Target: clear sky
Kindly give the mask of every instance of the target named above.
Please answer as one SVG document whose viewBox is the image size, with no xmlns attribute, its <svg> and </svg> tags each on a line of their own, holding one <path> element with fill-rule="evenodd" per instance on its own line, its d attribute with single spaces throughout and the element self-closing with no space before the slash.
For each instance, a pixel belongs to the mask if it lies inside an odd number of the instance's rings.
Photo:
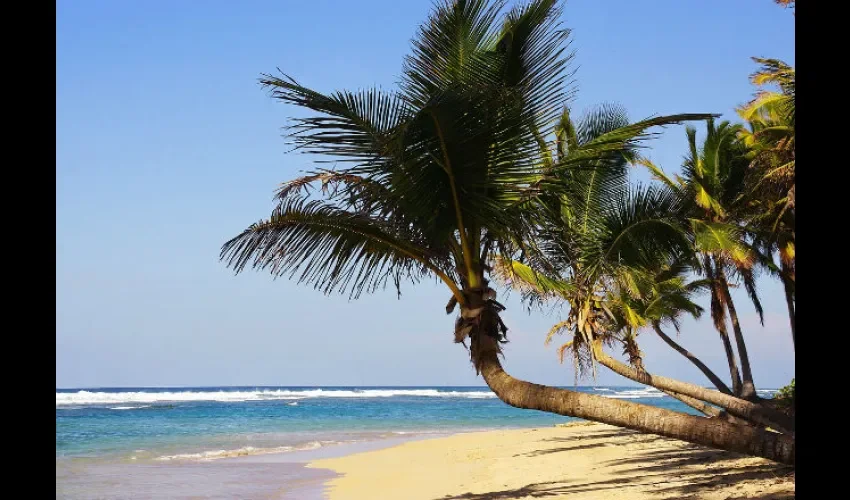
<svg viewBox="0 0 850 500">
<path fill-rule="evenodd" d="M 425 20 L 432 4 L 424 0 L 207 1 L 203 2 L 82 0 L 57 1 L 56 178 L 57 182 L 56 387 L 262 385 L 480 385 L 463 347 L 452 343 L 453 318 L 443 312 L 450 292 L 433 283 L 405 287 L 400 301 L 392 289 L 352 302 L 253 271 L 236 276 L 217 260 L 221 244 L 270 212 L 276 185 L 311 167 L 304 155 L 288 154 L 280 131 L 292 109 L 270 99 L 257 85 L 259 74 L 284 70 L 305 84 L 323 91 L 374 86 L 393 87 L 418 24 Z M 607 100 L 624 104 L 633 119 L 678 112 L 716 112 L 734 120 L 733 107 L 748 100 L 754 90 L 746 78 L 755 68 L 749 56 L 775 57 L 794 64 L 794 16 L 769 0 L 605 0 L 569 0 L 563 18 L 572 35 L 578 91 L 574 110 Z M 735 291 L 758 387 L 784 386 L 794 374 L 794 358 L 781 285 L 761 280 L 766 317 L 762 328 L 743 291 Z M 559 311 L 529 314 L 515 295 L 505 300 L 510 342 L 506 347 L 506 367 L 512 374 L 538 383 L 572 385 L 573 366 L 559 364 L 553 347 L 543 347 L 544 334 L 559 317 Z M 648 331 L 640 335 L 649 371 L 706 384 L 695 369 Z M 720 340 L 707 319 L 685 323 L 679 340 L 721 374 L 727 373 Z M 668 170 L 676 170 L 686 149 L 684 129 L 675 126 L 654 142 L 650 157 Z M 600 367 L 598 384 L 632 384 Z"/>
</svg>

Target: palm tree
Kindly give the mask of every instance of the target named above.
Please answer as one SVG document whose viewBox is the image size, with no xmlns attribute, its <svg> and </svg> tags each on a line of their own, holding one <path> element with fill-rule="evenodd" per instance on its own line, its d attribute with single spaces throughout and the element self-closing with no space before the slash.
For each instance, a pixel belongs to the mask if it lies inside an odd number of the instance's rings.
<svg viewBox="0 0 850 500">
<path fill-rule="evenodd" d="M 706 130 L 706 137 L 701 148 L 696 145 L 696 129 L 687 126 L 689 153 L 682 167 L 682 175 L 671 178 L 648 160 L 641 161 L 656 178 L 683 199 L 683 215 L 689 226 L 696 250 L 702 257 L 696 261 L 695 269 L 705 275 L 711 283 L 711 314 L 715 327 L 719 333 L 726 352 L 734 394 L 754 401 L 757 397 L 745 341 L 730 290 L 730 277 L 740 279 L 763 322 L 763 313 L 756 287 L 754 266 L 757 262 L 757 254 L 747 242 L 742 220 L 746 202 L 746 176 L 748 164 L 746 146 L 736 138 L 742 127 L 725 121 L 715 126 L 713 119 L 708 119 Z M 741 367 L 739 373 L 737 360 L 726 329 L 726 319 L 731 322 Z"/>
<path fill-rule="evenodd" d="M 763 255 L 768 259 L 775 253 L 779 255 L 780 265 L 776 273 L 783 283 L 793 339 L 795 343 L 795 94 L 795 69 L 776 59 L 752 58 L 762 66 L 750 76 L 751 82 L 759 87 L 769 84 L 777 84 L 781 92 L 762 90 L 748 103 L 737 110 L 749 127 L 740 130 L 739 137 L 750 150 L 748 157 L 751 161 L 745 182 L 748 186 L 747 225 L 755 240 L 762 249 Z"/>
<path fill-rule="evenodd" d="M 496 255 L 536 254 L 532 237 L 537 223 L 536 199 L 561 185 L 556 174 L 593 161 L 602 165 L 633 149 L 653 126 L 703 118 L 707 115 L 679 115 L 645 120 L 600 136 L 546 167 L 538 145 L 542 126 L 553 122 L 569 98 L 566 43 L 569 32 L 559 28 L 559 8 L 554 0 L 537 0 L 511 10 L 498 21 L 501 4 L 475 0 L 458 0 L 439 4 L 413 42 L 413 53 L 406 60 L 399 92 L 392 93 L 376 90 L 322 94 L 286 78 L 264 76 L 263 82 L 279 100 L 319 113 L 296 121 L 290 137 L 304 151 L 333 157 L 352 166 L 333 171 L 321 171 L 285 184 L 278 193 L 279 204 L 270 217 L 255 224 L 223 245 L 222 257 L 237 273 L 249 266 L 289 276 L 327 292 L 342 291 L 355 296 L 394 283 L 436 277 L 452 291 L 447 313 L 461 306 L 455 325 L 455 342 L 470 341 L 471 360 L 492 390 L 509 405 L 580 417 L 785 462 L 794 463 L 794 440 L 754 428 L 685 415 L 663 409 L 515 380 L 503 370 L 498 357 L 506 329 L 499 316 L 501 309 L 485 276 Z M 324 179 L 327 189 L 314 199 L 305 186 Z"/>
<path fill-rule="evenodd" d="M 598 352 L 596 356 L 600 363 L 615 372 L 632 380 L 661 389 L 676 397 L 676 393 L 693 398 L 700 402 L 708 402 L 719 406 L 738 418 L 757 424 L 773 427 L 785 433 L 794 435 L 794 420 L 769 408 L 733 396 L 723 382 L 704 364 L 673 341 L 661 328 L 663 322 L 669 322 L 679 331 L 678 318 L 685 314 L 698 318 L 703 309 L 691 300 L 696 292 L 710 288 L 711 284 L 708 280 L 686 281 L 687 266 L 675 262 L 652 273 L 645 292 L 637 298 L 627 290 L 615 289 L 609 296 L 609 308 L 612 312 L 613 322 L 612 335 L 621 338 L 625 346 L 631 366 L 622 363 L 602 352 L 601 343 L 597 343 Z M 662 339 L 693 362 L 718 388 L 720 392 L 665 377 L 649 374 L 642 363 L 635 363 L 632 353 L 637 349 L 637 331 L 650 325 Z M 693 402 L 685 400 L 687 405 Z M 704 407 L 696 407 L 702 411 Z"/>
<path fill-rule="evenodd" d="M 557 173 L 569 188 L 539 197 L 544 223 L 536 242 L 547 258 L 537 269 L 503 256 L 498 257 L 492 273 L 502 284 L 518 289 L 526 300 L 533 303 L 554 299 L 568 303 L 570 307 L 568 317 L 552 327 L 546 338 L 547 345 L 557 333 L 569 332 L 570 341 L 557 350 L 562 361 L 567 350 L 572 353 L 577 371 L 592 369 L 597 361 L 623 376 L 660 389 L 703 411 L 707 408 L 687 397 L 716 404 L 745 419 L 793 432 L 793 423 L 783 415 L 732 395 L 726 385 L 701 361 L 680 347 L 661 330 L 659 323 L 668 320 L 677 325 L 676 318 L 683 313 L 699 315 L 702 309 L 689 300 L 693 293 L 711 285 L 706 279 L 688 284 L 683 279 L 689 263 L 694 260 L 692 240 L 682 226 L 679 218 L 681 197 L 676 191 L 652 186 L 646 188 L 628 185 L 628 162 L 635 159 L 634 150 L 615 161 L 607 162 L 604 168 L 581 168 Z M 654 324 L 659 335 L 688 357 L 724 393 L 646 373 L 637 340 L 638 330 Z M 556 156 L 561 157 L 602 135 L 629 125 L 622 108 L 609 105 L 594 109 L 576 123 L 572 120 L 569 110 L 565 110 L 555 129 Z M 603 352 L 602 345 L 622 345 L 632 367 L 620 363 Z"/>
</svg>

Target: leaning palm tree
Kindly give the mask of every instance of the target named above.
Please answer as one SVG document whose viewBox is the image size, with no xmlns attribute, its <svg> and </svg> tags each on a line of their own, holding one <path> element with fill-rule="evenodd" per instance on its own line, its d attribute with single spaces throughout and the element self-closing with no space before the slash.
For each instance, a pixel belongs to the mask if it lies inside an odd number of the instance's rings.
<svg viewBox="0 0 850 500">
<path fill-rule="evenodd" d="M 555 173 L 568 188 L 549 192 L 537 199 L 543 224 L 537 231 L 536 245 L 547 257 L 544 263 L 532 267 L 504 256 L 498 256 L 492 273 L 499 282 L 520 291 L 527 302 L 562 301 L 570 305 L 567 318 L 553 326 L 546 337 L 548 344 L 556 334 L 567 333 L 569 341 L 557 350 L 562 362 L 567 352 L 571 353 L 577 372 L 594 370 L 597 362 L 630 379 L 656 387 L 703 411 L 707 408 L 691 398 L 721 406 L 733 414 L 760 424 L 791 431 L 793 424 L 785 416 L 732 395 L 724 383 L 703 363 L 664 334 L 657 323 L 668 319 L 674 322 L 681 312 L 697 314 L 702 310 L 688 299 L 696 291 L 712 283 L 704 280 L 685 285 L 683 275 L 693 260 L 693 239 L 680 219 L 682 198 L 677 191 L 657 186 L 630 186 L 628 182 L 629 162 L 636 159 L 635 151 L 629 151 L 618 159 L 607 162 L 603 168 L 591 168 L 591 159 L 584 167 Z M 697 366 L 721 391 L 710 391 L 702 387 L 646 373 L 637 340 L 637 331 L 654 324 L 659 335 Z M 566 109 L 554 129 L 555 153 L 543 157 L 562 158 L 598 137 L 627 126 L 629 122 L 622 108 L 609 105 L 595 108 L 576 122 Z M 602 346 L 622 346 L 632 366 L 623 365 L 604 353 Z"/>
<path fill-rule="evenodd" d="M 631 380 L 658 388 L 675 397 L 683 395 L 701 402 L 708 402 L 718 406 L 737 418 L 754 424 L 770 426 L 790 435 L 794 435 L 794 419 L 767 407 L 733 396 L 717 375 L 696 357 L 685 350 L 663 331 L 662 324 L 669 323 L 679 332 L 679 318 L 685 314 L 699 319 L 703 309 L 692 300 L 696 293 L 710 289 L 711 283 L 707 280 L 687 281 L 686 274 L 690 268 L 675 261 L 647 274 L 649 278 L 642 288 L 646 290 L 637 297 L 630 289 L 616 288 L 608 294 L 608 310 L 612 312 L 610 335 L 621 342 L 628 357 L 630 366 L 616 360 L 602 351 L 600 341 L 595 345 L 597 358 L 602 365 Z M 717 387 L 717 391 L 649 373 L 646 369 L 637 344 L 638 331 L 650 327 L 669 345 L 689 359 Z M 705 406 L 695 405 L 691 400 L 682 399 L 686 403 L 705 413 Z M 709 416 L 718 416 L 716 412 L 709 412 Z"/>
<path fill-rule="evenodd" d="M 513 9 L 499 20 L 500 5 L 478 0 L 439 3 L 413 43 L 413 54 L 407 58 L 398 92 L 373 91 L 322 93 L 307 88 L 286 77 L 264 76 L 263 82 L 279 100 L 319 113 L 296 121 L 290 136 L 303 151 L 328 156 L 350 166 L 331 171 L 318 171 L 281 186 L 277 206 L 270 217 L 253 225 L 223 245 L 222 258 L 239 273 L 249 265 L 310 284 L 324 292 L 341 291 L 355 296 L 392 284 L 435 277 L 452 291 L 447 313 L 460 306 L 454 334 L 455 342 L 470 342 L 471 361 L 493 391 L 510 405 L 594 420 L 790 463 L 794 462 L 794 440 L 750 427 L 712 421 L 653 407 L 524 382 L 505 373 L 498 357 L 506 329 L 499 316 L 501 309 L 485 276 L 496 255 L 535 255 L 533 237 L 537 222 L 536 198 L 561 184 L 554 173 L 578 167 L 591 159 L 601 165 L 631 150 L 653 126 L 703 118 L 707 115 L 681 115 L 645 120 L 601 136 L 545 168 L 539 149 L 540 130 L 555 119 L 569 98 L 566 43 L 569 33 L 559 27 L 559 9 L 554 0 L 538 0 Z M 322 182 L 326 189 L 315 194 L 307 186 Z"/>
<path fill-rule="evenodd" d="M 746 202 L 747 186 L 745 181 L 748 164 L 746 146 L 736 138 L 742 127 L 725 122 L 715 125 L 713 119 L 708 119 L 706 129 L 706 136 L 701 148 L 697 146 L 696 128 L 686 127 L 689 151 L 682 168 L 682 175 L 671 178 L 649 160 L 640 160 L 648 168 L 653 176 L 682 199 L 682 214 L 690 230 L 699 259 L 695 263 L 695 270 L 705 275 L 711 284 L 711 316 L 722 341 L 726 353 L 734 394 L 754 401 L 757 396 L 745 341 L 730 290 L 730 281 L 737 278 L 742 282 L 760 317 L 764 315 L 756 288 L 757 254 L 747 240 L 747 235 L 742 226 Z M 738 356 L 733 349 L 727 329 L 726 320 L 731 323 Z"/>
</svg>

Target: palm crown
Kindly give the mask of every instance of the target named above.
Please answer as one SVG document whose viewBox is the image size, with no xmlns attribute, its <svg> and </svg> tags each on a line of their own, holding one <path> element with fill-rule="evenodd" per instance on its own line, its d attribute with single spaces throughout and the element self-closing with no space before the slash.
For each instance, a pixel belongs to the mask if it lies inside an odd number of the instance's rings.
<svg viewBox="0 0 850 500">
<path fill-rule="evenodd" d="M 284 184 L 278 192 L 278 205 L 269 218 L 253 225 L 224 245 L 221 256 L 238 272 L 249 266 L 289 275 L 328 292 L 339 289 L 355 295 L 384 286 L 390 278 L 395 285 L 433 275 L 450 287 L 454 300 L 465 306 L 468 298 L 463 290 L 485 290 L 484 274 L 495 253 L 508 256 L 534 252 L 528 243 L 535 229 L 534 200 L 550 191 L 565 188 L 566 170 L 598 170 L 633 150 L 651 126 L 705 117 L 693 114 L 654 118 L 601 133 L 574 146 L 554 161 L 541 146 L 548 139 L 539 132 L 556 121 L 569 97 L 566 44 L 569 33 L 559 27 L 559 8 L 553 0 L 538 0 L 508 11 L 502 23 L 496 22 L 502 4 L 473 0 L 439 4 L 413 43 L 413 54 L 406 59 L 399 91 L 372 90 L 325 95 L 302 86 L 289 77 L 264 76 L 262 83 L 281 101 L 318 112 L 318 116 L 297 119 L 289 134 L 297 148 L 351 165 L 333 170 L 320 170 Z M 309 185 L 322 184 L 320 198 L 310 197 Z"/>
<path fill-rule="evenodd" d="M 645 238 L 643 218 L 658 216 L 673 199 L 660 190 L 627 188 L 622 171 L 655 126 L 709 118 L 707 114 L 683 114 L 629 122 L 615 111 L 601 111 L 576 127 L 563 111 L 570 97 L 567 42 L 570 33 L 560 27 L 557 0 L 535 0 L 502 13 L 503 3 L 480 0 L 447 0 L 438 4 L 415 38 L 397 90 L 389 92 L 376 89 L 325 94 L 307 88 L 288 76 L 263 75 L 262 83 L 277 100 L 311 111 L 288 130 L 296 148 L 345 166 L 332 169 L 318 169 L 281 185 L 273 213 L 224 244 L 220 257 L 238 273 L 250 266 L 293 278 L 329 293 L 336 291 L 356 296 L 393 284 L 436 276 L 453 292 L 446 311 L 461 307 L 455 323 L 455 342 L 471 338 L 470 357 L 490 388 L 506 403 L 680 437 L 697 428 L 701 436 L 709 436 L 707 423 L 660 408 L 643 407 L 640 423 L 630 418 L 634 405 L 597 396 L 541 386 L 515 379 L 502 369 L 498 356 L 506 328 L 498 315 L 502 309 L 485 277 L 500 260 L 532 265 L 544 275 L 567 269 L 581 277 L 582 309 L 593 306 L 594 285 L 612 277 L 618 285 L 639 272 L 618 272 L 650 263 L 653 250 L 667 246 L 664 238 L 681 238 L 677 231 L 659 231 L 660 239 Z M 770 449 L 761 455 L 777 456 L 764 442 L 778 438 L 754 433 L 748 439 L 726 440 L 719 444 L 730 450 Z M 563 234 L 551 230 L 562 213 L 579 225 Z M 784 447 L 782 460 L 793 462 L 793 447 Z M 618 202 L 615 193 L 628 194 L 628 202 Z M 561 244 L 566 251 L 560 255 L 552 246 Z"/>
</svg>

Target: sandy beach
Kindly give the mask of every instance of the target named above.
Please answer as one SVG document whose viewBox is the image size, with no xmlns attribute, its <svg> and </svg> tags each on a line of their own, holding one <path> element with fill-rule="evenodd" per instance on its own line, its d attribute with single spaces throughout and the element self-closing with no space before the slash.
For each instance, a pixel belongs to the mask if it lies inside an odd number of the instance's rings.
<svg viewBox="0 0 850 500">
<path fill-rule="evenodd" d="M 557 427 L 479 432 L 405 443 L 395 447 L 311 462 L 308 467 L 330 469 L 342 475 L 326 484 L 330 500 L 387 499 L 423 499 L 490 500 L 542 498 L 579 500 L 604 499 L 680 499 L 732 500 L 737 499 L 786 500 L 795 498 L 794 469 L 764 460 L 703 448 L 679 441 L 598 424 L 581 422 Z"/>
</svg>

